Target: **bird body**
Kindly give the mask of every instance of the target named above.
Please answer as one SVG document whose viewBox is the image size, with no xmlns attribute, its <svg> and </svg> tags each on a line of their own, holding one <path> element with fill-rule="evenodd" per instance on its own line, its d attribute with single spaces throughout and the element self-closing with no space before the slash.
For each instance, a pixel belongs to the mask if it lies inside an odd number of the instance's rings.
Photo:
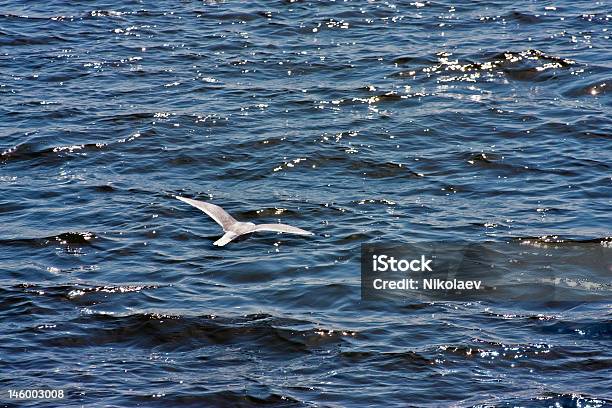
<svg viewBox="0 0 612 408">
<path fill-rule="evenodd" d="M 174 197 L 201 210 L 209 216 L 222 227 L 225 234 L 212 244 L 219 246 L 223 246 L 230 242 L 239 236 L 259 231 L 268 231 L 289 233 L 301 235 L 314 235 L 313 233 L 302 229 L 284 224 L 255 224 L 251 222 L 244 222 L 238 221 L 234 218 L 221 207 L 210 203 L 186 198 L 179 196 Z"/>
</svg>

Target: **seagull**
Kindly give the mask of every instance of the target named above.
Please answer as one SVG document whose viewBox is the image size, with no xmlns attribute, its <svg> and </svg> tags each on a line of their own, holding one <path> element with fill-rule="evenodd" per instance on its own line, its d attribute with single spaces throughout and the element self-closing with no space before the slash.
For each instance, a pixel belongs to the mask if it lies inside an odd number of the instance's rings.
<svg viewBox="0 0 612 408">
<path fill-rule="evenodd" d="M 259 231 L 269 231 L 289 233 L 301 235 L 314 235 L 313 233 L 299 228 L 284 224 L 261 224 L 257 225 L 250 222 L 242 222 L 238 221 L 234 218 L 221 207 L 210 203 L 191 199 L 179 196 L 174 196 L 179 200 L 195 207 L 204 212 L 222 227 L 225 234 L 212 244 L 219 246 L 224 246 L 239 236 Z"/>
</svg>

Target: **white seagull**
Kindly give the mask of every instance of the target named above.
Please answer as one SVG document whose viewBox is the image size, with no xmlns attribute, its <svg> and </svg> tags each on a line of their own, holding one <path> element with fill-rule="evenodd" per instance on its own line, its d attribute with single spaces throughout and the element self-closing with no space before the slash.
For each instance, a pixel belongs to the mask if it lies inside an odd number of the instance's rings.
<svg viewBox="0 0 612 408">
<path fill-rule="evenodd" d="M 314 235 L 313 233 L 302 229 L 284 224 L 261 224 L 257 225 L 250 222 L 240 222 L 235 219 L 221 207 L 210 203 L 186 198 L 179 196 L 175 196 L 175 198 L 195 207 L 204 212 L 222 227 L 225 234 L 212 244 L 219 246 L 223 246 L 230 242 L 239 236 L 259 231 L 269 231 L 289 233 L 303 235 Z"/>
</svg>

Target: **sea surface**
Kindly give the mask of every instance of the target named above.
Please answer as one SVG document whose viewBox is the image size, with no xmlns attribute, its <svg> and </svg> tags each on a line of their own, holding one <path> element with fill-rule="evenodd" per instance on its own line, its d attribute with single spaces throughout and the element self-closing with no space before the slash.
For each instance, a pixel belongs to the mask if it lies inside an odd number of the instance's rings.
<svg viewBox="0 0 612 408">
<path fill-rule="evenodd" d="M 0 406 L 177 407 L 270 405 L 291 407 L 394 406 L 602 407 L 612 405 L 612 301 L 507 303 L 490 301 L 365 301 L 360 296 L 360 246 L 370 244 L 456 241 L 482 243 L 527 240 L 534 246 L 561 243 L 611 246 L 612 206 L 612 4 L 608 1 L 177 1 L 0 1 Z M 242 221 L 287 223 L 316 233 L 311 237 L 259 233 L 219 248 L 212 245 L 222 230 L 200 211 L 173 198 L 177 195 L 212 202 Z M 10 400 L 9 390 L 64 389 L 63 400 Z"/>
</svg>

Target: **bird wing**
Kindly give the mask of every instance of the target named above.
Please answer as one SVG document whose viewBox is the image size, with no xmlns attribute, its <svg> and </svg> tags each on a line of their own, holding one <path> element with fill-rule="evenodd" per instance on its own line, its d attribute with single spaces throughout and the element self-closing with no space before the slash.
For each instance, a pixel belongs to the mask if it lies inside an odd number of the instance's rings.
<svg viewBox="0 0 612 408">
<path fill-rule="evenodd" d="M 222 227 L 224 231 L 227 231 L 229 227 L 233 224 L 237 222 L 232 216 L 219 206 L 209 203 L 201 201 L 190 199 L 184 197 L 178 196 L 174 196 L 178 199 L 201 210 L 209 216 Z"/>
<path fill-rule="evenodd" d="M 252 232 L 261 231 L 270 231 L 287 233 L 303 235 L 314 235 L 313 233 L 299 228 L 284 224 L 258 224 L 253 227 Z"/>
</svg>

